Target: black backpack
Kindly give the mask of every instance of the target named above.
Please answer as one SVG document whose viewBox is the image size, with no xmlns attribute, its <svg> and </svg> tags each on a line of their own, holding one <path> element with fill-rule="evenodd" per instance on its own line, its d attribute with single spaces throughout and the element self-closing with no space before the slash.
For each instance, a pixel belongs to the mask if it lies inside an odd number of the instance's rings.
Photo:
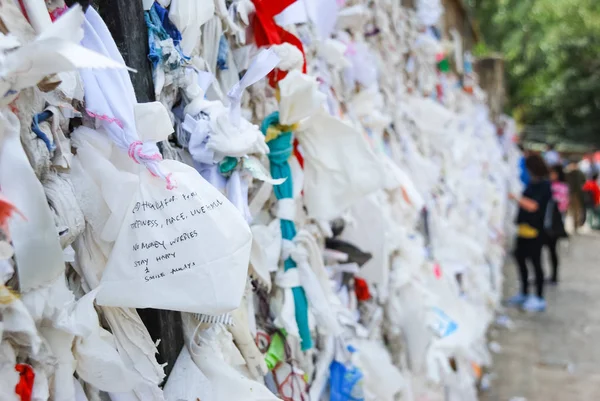
<svg viewBox="0 0 600 401">
<path fill-rule="evenodd" d="M 583 191 L 583 204 L 585 209 L 589 209 L 594 208 L 595 204 L 593 193 L 590 191 Z"/>
<path fill-rule="evenodd" d="M 554 199 L 550 199 L 547 204 L 545 213 L 544 222 L 544 230 L 547 236 L 555 238 L 564 238 L 569 237 L 565 229 L 563 220 L 556 201 Z"/>
</svg>

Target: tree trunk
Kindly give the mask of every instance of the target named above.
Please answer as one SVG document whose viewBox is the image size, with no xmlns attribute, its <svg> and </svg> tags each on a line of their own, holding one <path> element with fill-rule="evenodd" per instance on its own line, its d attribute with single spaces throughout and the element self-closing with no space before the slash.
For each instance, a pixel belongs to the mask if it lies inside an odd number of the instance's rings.
<svg viewBox="0 0 600 401">
<path fill-rule="evenodd" d="M 142 1 L 138 0 L 95 0 L 94 4 L 108 27 L 125 61 L 126 65 L 137 70 L 137 73 L 130 73 L 138 102 L 142 103 L 155 100 L 151 66 L 148 57 L 149 48 L 147 32 Z M 165 372 L 169 374 L 183 345 L 183 333 L 180 312 L 152 309 L 137 310 L 155 342 L 160 339 L 158 359 L 160 363 L 168 363 Z"/>
</svg>

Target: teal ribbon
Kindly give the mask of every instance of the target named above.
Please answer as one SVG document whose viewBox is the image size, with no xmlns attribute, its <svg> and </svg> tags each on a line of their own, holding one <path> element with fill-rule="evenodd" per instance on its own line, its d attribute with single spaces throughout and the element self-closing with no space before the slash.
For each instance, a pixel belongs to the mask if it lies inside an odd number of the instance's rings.
<svg viewBox="0 0 600 401">
<path fill-rule="evenodd" d="M 274 186 L 274 192 L 277 199 L 293 198 L 293 185 L 291 171 L 288 161 L 293 151 L 292 138 L 292 131 L 282 132 L 278 137 L 266 143 L 270 150 L 269 157 L 271 174 L 274 179 L 287 178 L 282 184 Z M 305 292 L 303 288 L 300 286 L 292 288 L 295 306 L 295 315 L 301 339 L 301 344 L 302 350 L 312 349 L 313 345 L 308 322 L 308 304 Z M 295 223 L 291 220 L 280 219 L 282 238 L 288 240 L 292 240 L 296 235 L 296 230 Z M 279 112 L 274 112 L 265 118 L 262 123 L 261 128 L 262 133 L 266 136 L 269 126 L 275 126 L 279 125 Z M 284 262 L 284 271 L 297 267 L 296 264 L 291 258 L 287 258 Z"/>
</svg>

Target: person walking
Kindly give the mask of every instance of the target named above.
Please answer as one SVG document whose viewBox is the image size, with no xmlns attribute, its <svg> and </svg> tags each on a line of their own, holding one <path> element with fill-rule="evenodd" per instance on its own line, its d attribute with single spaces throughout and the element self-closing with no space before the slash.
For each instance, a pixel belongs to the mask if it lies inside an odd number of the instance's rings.
<svg viewBox="0 0 600 401">
<path fill-rule="evenodd" d="M 578 163 L 571 163 L 567 166 L 566 173 L 566 179 L 569 189 L 569 213 L 573 220 L 574 231 L 576 232 L 585 222 L 586 218 L 584 205 L 583 188 L 586 180 L 585 175 L 579 168 Z"/>
<path fill-rule="evenodd" d="M 550 168 L 550 177 L 552 197 L 557 207 L 546 211 L 545 218 L 549 220 L 545 222 L 544 232 L 545 244 L 549 250 L 552 265 L 552 269 L 550 279 L 551 284 L 558 284 L 558 275 L 559 259 L 557 249 L 557 245 L 560 239 L 566 236 L 566 232 L 564 228 L 564 219 L 569 207 L 569 188 L 566 182 L 564 171 L 561 165 L 555 165 Z M 556 211 L 557 215 L 553 215 Z"/>
<path fill-rule="evenodd" d="M 519 210 L 517 219 L 518 229 L 518 235 L 516 243 L 515 256 L 517 263 L 521 288 L 519 293 L 508 300 L 508 305 L 519 306 L 528 311 L 542 311 L 546 309 L 546 302 L 544 298 L 544 273 L 542 267 L 541 253 L 544 242 L 543 234 L 545 213 L 548 203 L 552 198 L 551 186 L 548 180 L 549 170 L 543 158 L 539 155 L 534 154 L 528 156 L 525 162 L 530 176 L 530 182 L 521 197 L 517 197 L 513 194 L 508 196 L 519 203 Z M 529 295 L 528 266 L 528 261 L 533 265 L 535 277 L 535 294 Z"/>
<path fill-rule="evenodd" d="M 591 176 L 585 183 L 583 187 L 584 197 L 584 202 L 586 209 L 589 223 L 591 228 L 595 230 L 600 230 L 600 187 L 598 183 L 599 172 L 594 172 Z"/>
<path fill-rule="evenodd" d="M 554 144 L 549 144 L 545 153 L 544 154 L 544 159 L 547 165 L 550 166 L 561 164 L 561 157 Z"/>
</svg>

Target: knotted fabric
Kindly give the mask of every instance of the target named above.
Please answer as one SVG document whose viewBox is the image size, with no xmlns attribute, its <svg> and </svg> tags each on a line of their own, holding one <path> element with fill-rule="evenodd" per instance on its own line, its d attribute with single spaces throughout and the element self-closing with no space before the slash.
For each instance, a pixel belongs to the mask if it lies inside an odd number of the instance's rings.
<svg viewBox="0 0 600 401">
<path fill-rule="evenodd" d="M 288 178 L 282 184 L 274 186 L 274 192 L 277 199 L 293 199 L 293 185 L 291 171 L 288 161 L 293 151 L 291 131 L 284 131 L 267 142 L 270 152 L 268 156 L 270 161 L 270 168 L 271 174 L 274 179 L 283 178 Z M 304 290 L 300 285 L 292 288 L 295 307 L 295 315 L 301 340 L 301 345 L 303 350 L 307 350 L 312 348 L 312 340 L 308 323 L 308 307 L 306 295 Z M 283 240 L 293 240 L 296 235 L 296 229 L 294 221 L 287 220 L 282 218 L 280 221 L 282 236 Z M 270 126 L 279 126 L 279 112 L 274 112 L 265 118 L 261 126 L 261 130 L 265 136 Z M 284 261 L 284 267 L 285 271 L 297 268 L 296 263 L 291 257 L 287 257 Z"/>
<path fill-rule="evenodd" d="M 86 109 L 87 114 L 97 119 L 98 124 L 103 127 L 110 138 L 120 149 L 128 153 L 133 161 L 146 167 L 152 175 L 164 179 L 167 183 L 167 188 L 174 189 L 174 184 L 170 175 L 162 171 L 159 165 L 162 157 L 156 144 L 157 140 L 141 141 L 136 127 L 135 108 L 137 102 L 131 80 L 126 70 L 89 70 L 85 69 L 80 72 L 84 84 Z M 95 51 L 116 61 L 125 64 L 107 27 L 96 11 L 90 7 L 86 13 L 86 19 L 83 25 L 84 37 L 81 43 L 85 48 Z"/>
<path fill-rule="evenodd" d="M 255 7 L 254 28 L 254 34 L 257 47 L 277 45 L 284 43 L 289 43 L 297 48 L 302 52 L 304 61 L 302 70 L 305 74 L 307 70 L 306 59 L 302 43 L 297 37 L 276 24 L 274 17 L 296 1 L 297 0 L 252 0 Z M 284 78 L 288 72 L 276 69 L 268 75 L 271 86 L 275 87 L 280 80 Z"/>
</svg>

